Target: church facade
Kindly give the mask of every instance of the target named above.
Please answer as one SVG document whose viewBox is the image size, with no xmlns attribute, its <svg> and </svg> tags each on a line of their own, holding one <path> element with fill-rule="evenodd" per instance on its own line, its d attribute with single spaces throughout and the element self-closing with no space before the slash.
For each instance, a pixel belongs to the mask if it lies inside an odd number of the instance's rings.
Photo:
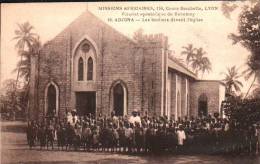
<svg viewBox="0 0 260 164">
<path fill-rule="evenodd" d="M 109 115 L 113 110 L 116 115 L 125 115 L 130 114 L 135 110 L 152 115 L 166 115 L 176 119 L 179 117 L 204 115 L 217 112 L 221 113 L 221 102 L 224 98 L 224 85 L 218 81 L 213 81 L 199 80 L 194 73 L 190 71 L 177 61 L 170 57 L 172 53 L 167 49 L 168 43 L 168 38 L 162 34 L 150 35 L 145 38 L 146 41 L 141 44 L 134 41 L 128 38 L 96 17 L 90 12 L 86 11 L 75 20 L 52 40 L 44 44 L 40 52 L 40 55 L 32 57 L 32 64 L 30 90 L 29 112 L 30 118 L 37 119 L 50 115 L 61 117 L 65 116 L 67 112 L 76 109 L 79 115 L 91 114 L 96 115 L 100 114 Z"/>
</svg>

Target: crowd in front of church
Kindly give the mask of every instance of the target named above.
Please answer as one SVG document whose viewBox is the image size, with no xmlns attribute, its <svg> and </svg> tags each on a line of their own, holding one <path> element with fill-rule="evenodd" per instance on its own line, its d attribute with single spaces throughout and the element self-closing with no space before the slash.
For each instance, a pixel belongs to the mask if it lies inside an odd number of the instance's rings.
<svg viewBox="0 0 260 164">
<path fill-rule="evenodd" d="M 112 152 L 143 153 L 159 153 L 163 152 L 178 153 L 258 153 L 260 140 L 260 126 L 258 125 L 249 127 L 247 130 L 240 128 L 236 122 L 230 122 L 229 120 L 209 115 L 196 118 L 192 117 L 188 119 L 187 117 L 179 118 L 176 120 L 160 116 L 154 116 L 152 117 L 147 114 L 140 116 L 139 112 L 134 111 L 131 116 L 116 116 L 113 111 L 109 117 L 100 114 L 96 117 L 90 114 L 85 116 L 78 116 L 75 110 L 68 113 L 65 119 L 59 120 L 58 118 L 50 117 L 41 122 L 33 121 L 29 121 L 27 129 L 27 138 L 30 148 L 50 149 L 84 151 L 92 151 L 97 152 L 101 151 Z"/>
</svg>

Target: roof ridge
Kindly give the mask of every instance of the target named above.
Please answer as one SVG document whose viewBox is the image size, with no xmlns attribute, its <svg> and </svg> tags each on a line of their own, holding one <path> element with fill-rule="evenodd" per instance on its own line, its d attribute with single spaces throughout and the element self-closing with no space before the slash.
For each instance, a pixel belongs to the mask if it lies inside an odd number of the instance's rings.
<svg viewBox="0 0 260 164">
<path fill-rule="evenodd" d="M 88 13 L 97 19 L 105 25 L 111 28 L 119 34 L 126 38 L 128 40 L 136 44 L 136 42 L 131 38 L 127 36 L 123 33 L 119 31 L 115 28 L 111 26 L 111 25 L 106 22 L 102 20 L 97 16 L 93 13 L 91 11 L 87 10 L 86 12 Z"/>
<path fill-rule="evenodd" d="M 225 83 L 221 80 L 207 79 L 200 79 L 196 81 L 201 82 L 218 82 L 222 84 L 223 85 L 225 85 Z"/>
<path fill-rule="evenodd" d="M 45 42 L 44 44 L 45 44 L 54 40 L 59 37 L 59 36 L 65 32 L 67 31 L 65 30 L 68 30 L 71 25 L 75 22 L 81 17 L 85 14 L 86 10 L 85 12 L 83 12 L 73 20 L 62 30 L 56 35 L 51 39 Z M 69 32 L 70 34 L 70 31 Z"/>
<path fill-rule="evenodd" d="M 132 39 L 116 29 L 104 21 L 102 20 L 97 16 L 90 11 L 88 10 L 87 10 L 83 12 L 77 17 L 67 25 L 64 29 L 51 39 L 45 42 L 44 44 L 45 44 L 50 41 L 52 41 L 59 37 L 62 34 L 67 31 L 72 24 L 85 15 L 88 14 L 93 17 L 106 26 L 110 28 L 116 32 L 120 35 L 122 36 L 129 41 L 135 44 L 137 43 Z M 68 32 L 70 32 L 69 30 Z"/>
<path fill-rule="evenodd" d="M 189 69 L 183 64 L 178 61 L 178 60 L 172 58 L 168 58 L 171 60 L 177 63 L 177 64 L 185 69 L 191 73 L 195 76 L 197 77 L 197 75 Z"/>
</svg>

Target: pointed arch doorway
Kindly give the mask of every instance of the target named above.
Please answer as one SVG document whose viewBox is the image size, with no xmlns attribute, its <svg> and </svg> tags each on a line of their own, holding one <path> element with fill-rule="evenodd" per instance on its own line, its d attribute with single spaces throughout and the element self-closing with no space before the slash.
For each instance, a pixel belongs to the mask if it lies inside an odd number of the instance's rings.
<svg viewBox="0 0 260 164">
<path fill-rule="evenodd" d="M 111 94 L 110 94 L 112 98 L 112 108 L 111 106 L 112 111 L 114 111 L 116 116 L 123 116 L 127 114 L 127 91 L 126 87 L 122 81 L 116 81 L 112 86 L 111 90 Z"/>
<path fill-rule="evenodd" d="M 123 86 L 122 88 L 121 84 L 117 84 L 113 89 L 114 103 L 114 107 L 115 115 L 119 116 L 123 116 L 124 114 L 124 95 Z"/>
<path fill-rule="evenodd" d="M 200 95 L 198 101 L 198 114 L 200 117 L 205 116 L 209 115 L 208 114 L 208 99 L 207 95 L 203 93 L 203 94 Z"/>
<path fill-rule="evenodd" d="M 59 103 L 59 91 L 58 87 L 55 83 L 51 82 L 46 86 L 45 91 L 45 115 L 48 116 L 52 116 L 50 117 L 56 116 L 58 115 Z"/>
</svg>

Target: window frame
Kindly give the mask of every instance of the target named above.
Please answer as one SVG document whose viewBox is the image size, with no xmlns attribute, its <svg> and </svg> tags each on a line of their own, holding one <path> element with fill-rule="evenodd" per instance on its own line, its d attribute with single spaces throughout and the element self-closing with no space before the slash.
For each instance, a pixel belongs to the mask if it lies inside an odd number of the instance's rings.
<svg viewBox="0 0 260 164">
<path fill-rule="evenodd" d="M 78 59 L 77 64 L 77 81 L 84 81 L 84 61 L 83 57 L 80 56 Z"/>
<path fill-rule="evenodd" d="M 87 81 L 93 81 L 94 79 L 94 61 L 92 57 L 90 56 L 89 55 L 87 62 Z"/>
</svg>

